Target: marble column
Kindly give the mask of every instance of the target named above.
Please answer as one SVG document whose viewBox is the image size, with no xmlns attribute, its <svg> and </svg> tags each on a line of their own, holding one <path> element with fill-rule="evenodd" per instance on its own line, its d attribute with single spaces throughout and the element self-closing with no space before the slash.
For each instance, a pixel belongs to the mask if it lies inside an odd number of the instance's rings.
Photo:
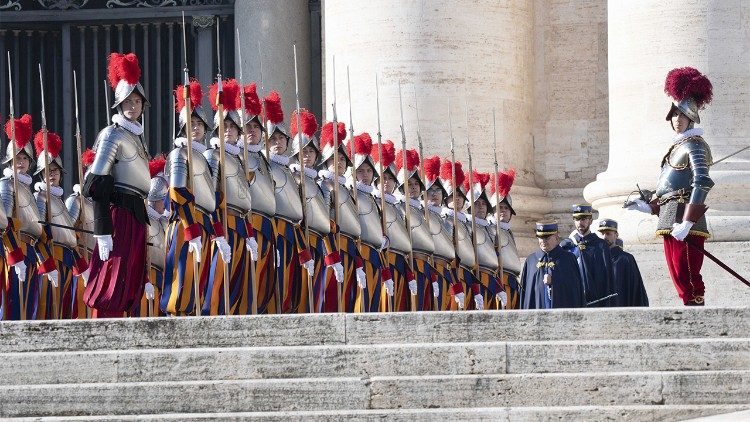
<svg viewBox="0 0 750 422">
<path fill-rule="evenodd" d="M 493 170 L 493 107 L 497 114 L 497 145 L 500 168 L 513 167 L 518 171 L 512 194 L 519 216 L 512 221 L 523 250 L 529 250 L 535 242 L 530 236 L 529 223 L 542 217 L 549 211 L 550 203 L 535 181 L 534 150 L 532 135 L 534 18 L 533 1 L 489 2 L 439 0 L 356 2 L 345 0 L 325 0 L 324 5 L 324 91 L 326 118 L 330 120 L 335 90 L 338 118 L 349 125 L 349 101 L 347 79 L 347 65 L 350 73 L 352 118 L 355 133 L 368 132 L 375 138 L 377 123 L 375 75 L 380 77 L 380 117 L 383 137 L 401 145 L 399 87 L 401 83 L 405 134 L 408 148 L 417 148 L 417 130 L 422 134 L 425 155 L 449 156 L 450 138 L 448 119 L 450 114 L 458 159 L 467 167 L 467 138 L 470 142 L 476 169 L 489 172 Z M 333 59 L 334 55 L 336 63 L 334 88 Z M 468 103 L 468 129 L 466 114 Z"/>
<path fill-rule="evenodd" d="M 653 189 L 659 172 L 660 161 L 670 145 L 673 132 L 665 117 L 671 102 L 663 91 L 664 80 L 668 71 L 675 67 L 692 66 L 706 74 L 713 84 L 713 101 L 701 114 L 702 125 L 715 160 L 750 144 L 750 121 L 746 118 L 750 105 L 750 3 L 741 0 L 715 1 L 681 0 L 631 2 L 613 1 L 608 2 L 609 64 L 609 163 L 606 171 L 598 175 L 596 181 L 586 187 L 584 195 L 600 212 L 601 216 L 617 219 L 620 223 L 620 232 L 626 243 L 646 243 L 659 241 L 653 236 L 657 218 L 634 212 L 625 212 L 621 207 L 629 192 L 633 191 L 637 182 L 644 188 Z M 746 152 L 711 167 L 710 175 L 716 184 L 707 198 L 709 209 L 707 216 L 713 241 L 750 241 L 750 154 Z"/>
</svg>

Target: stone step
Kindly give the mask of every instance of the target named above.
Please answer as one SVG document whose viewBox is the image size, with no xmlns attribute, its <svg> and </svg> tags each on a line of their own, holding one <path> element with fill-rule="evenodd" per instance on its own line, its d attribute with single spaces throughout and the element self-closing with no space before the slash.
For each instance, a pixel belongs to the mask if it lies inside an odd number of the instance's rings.
<svg viewBox="0 0 750 422">
<path fill-rule="evenodd" d="M 650 422 L 656 420 L 680 420 L 721 414 L 725 415 L 746 409 L 750 409 L 750 405 L 637 405 L 635 406 L 594 406 L 487 408 L 413 409 L 377 410 L 288 411 L 272 412 L 200 413 L 147 414 L 124 416 L 102 416 L 52 417 L 42 418 L 43 421 L 149 421 L 153 422 L 168 421 L 195 422 L 220 421 L 256 421 L 260 420 L 272 422 L 298 421 L 302 422 L 347 421 L 354 419 L 361 421 L 429 421 L 440 420 L 463 421 L 509 420 L 516 421 L 549 421 L 572 420 L 581 421 L 626 420 L 630 422 Z M 8 422 L 25 422 L 38 421 L 38 418 L 9 418 Z"/>
<path fill-rule="evenodd" d="M 140 414 L 250 412 L 359 410 L 374 409 L 418 409 L 474 407 L 512 407 L 527 406 L 532 403 L 539 407 L 560 406 L 691 405 L 746 405 L 750 392 L 750 371 L 691 371 L 681 372 L 489 375 L 428 376 L 268 380 L 176 381 L 140 383 L 116 383 L 68 384 L 0 387 L 0 417 L 80 416 L 85 415 L 136 415 Z"/>
<path fill-rule="evenodd" d="M 750 330 L 750 307 L 734 308 L 623 308 L 533 311 L 430 312 L 418 313 L 294 315 L 273 316 L 131 319 L 72 321 L 5 322 L 0 325 L 0 353 L 17 352 L 128 349 L 157 349 L 221 347 L 290 346 L 338 344 L 429 343 L 508 341 L 569 340 L 667 339 L 686 338 L 744 338 Z"/>
<path fill-rule="evenodd" d="M 87 383 L 95 380 L 99 383 L 121 383 L 159 381 L 270 379 L 446 375 L 605 372 L 734 370 L 750 370 L 750 339 L 722 339 L 582 341 L 457 343 L 265 347 L 178 349 L 160 349 L 66 352 L 29 352 L 0 354 L 0 385 L 53 384 Z"/>
</svg>

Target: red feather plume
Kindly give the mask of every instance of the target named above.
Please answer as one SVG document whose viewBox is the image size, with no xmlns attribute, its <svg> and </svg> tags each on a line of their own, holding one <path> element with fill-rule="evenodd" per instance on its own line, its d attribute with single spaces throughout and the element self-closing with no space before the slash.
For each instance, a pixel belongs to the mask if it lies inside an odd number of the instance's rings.
<svg viewBox="0 0 750 422">
<path fill-rule="evenodd" d="M 500 196 L 505 197 L 507 196 L 513 184 L 515 179 L 516 173 L 515 169 L 509 169 L 511 170 L 501 171 L 498 174 L 498 189 Z"/>
<path fill-rule="evenodd" d="M 266 119 L 275 125 L 284 121 L 284 116 L 279 93 L 275 91 L 271 91 L 271 93 L 264 99 L 265 105 Z"/>
<path fill-rule="evenodd" d="M 29 114 L 25 114 L 18 118 L 14 119 L 16 143 L 16 148 L 21 149 L 28 143 L 32 136 L 32 119 Z M 9 140 L 12 138 L 11 123 L 10 118 L 5 125 L 5 132 Z"/>
<path fill-rule="evenodd" d="M 365 155 L 371 154 L 372 148 L 373 143 L 371 137 L 367 132 L 363 132 L 362 134 L 354 136 L 353 142 L 354 144 L 354 154 Z M 351 146 L 352 143 L 351 140 L 347 146 L 350 157 L 352 155 Z"/>
<path fill-rule="evenodd" d="M 52 132 L 47 132 L 47 141 L 48 151 L 52 157 L 58 157 L 62 147 L 62 142 L 60 138 L 56 133 Z M 34 143 L 35 151 L 37 155 L 41 154 L 44 150 L 44 134 L 43 130 L 39 130 L 36 134 L 34 138 Z"/>
<path fill-rule="evenodd" d="M 415 149 L 406 150 L 406 157 L 407 171 L 413 171 L 420 163 L 420 158 L 418 153 Z M 398 171 L 403 168 L 403 155 L 404 155 L 402 150 L 398 150 L 396 153 L 396 158 L 395 160 Z"/>
<path fill-rule="evenodd" d="M 124 80 L 131 85 L 138 83 L 141 75 L 138 58 L 134 53 L 123 54 L 119 53 L 111 53 L 109 57 L 108 74 L 108 78 L 112 89 L 115 89 L 120 80 Z"/>
<path fill-rule="evenodd" d="M 440 172 L 441 160 L 439 156 L 432 156 L 434 157 L 425 158 L 424 163 L 425 178 L 431 182 L 436 180 L 439 176 Z"/>
<path fill-rule="evenodd" d="M 256 83 L 252 83 L 249 85 L 244 86 L 243 93 L 245 97 L 245 112 L 253 116 L 261 115 L 262 110 L 262 106 L 261 102 L 257 93 Z"/>
<path fill-rule="evenodd" d="M 84 167 L 88 167 L 89 166 L 93 163 L 95 156 L 95 152 L 91 149 L 89 148 L 82 153 L 81 157 L 81 161 Z"/>
<path fill-rule="evenodd" d="M 196 79 L 192 79 L 189 84 L 189 93 L 191 104 L 191 108 L 201 105 L 203 98 L 203 93 L 202 88 L 200 84 Z M 176 100 L 176 111 L 179 113 L 185 105 L 184 90 L 184 85 L 179 85 L 175 88 L 174 92 Z"/>
<path fill-rule="evenodd" d="M 389 140 L 385 140 L 382 144 L 383 161 L 382 164 L 384 168 L 387 167 L 395 161 L 395 148 L 393 142 Z M 380 162 L 380 153 L 379 149 L 378 144 L 372 144 L 371 154 L 375 162 Z"/>
<path fill-rule="evenodd" d="M 712 99 L 712 85 L 706 76 L 700 73 L 697 69 L 690 67 L 672 69 L 667 75 L 665 82 L 664 89 L 665 93 L 678 102 L 690 97 L 694 99 L 698 107 L 701 108 L 710 103 Z"/>
<path fill-rule="evenodd" d="M 479 184 L 482 189 L 483 191 L 489 182 L 491 177 L 492 176 L 488 173 L 481 173 L 475 170 L 474 169 L 473 176 L 473 180 L 474 184 Z"/>
<path fill-rule="evenodd" d="M 321 128 L 321 149 L 325 146 L 333 147 L 333 122 L 328 122 Z M 342 122 L 337 122 L 337 140 L 340 146 L 343 144 L 343 141 L 346 136 L 346 125 Z"/>
<path fill-rule="evenodd" d="M 300 109 L 300 115 L 299 119 L 302 129 L 302 133 L 309 138 L 310 138 L 314 135 L 318 128 L 317 120 L 314 114 L 306 109 L 302 108 L 304 109 Z M 290 127 L 291 136 L 294 137 L 298 134 L 297 119 L 297 111 L 293 110 L 291 118 Z"/>
<path fill-rule="evenodd" d="M 149 167 L 150 177 L 153 178 L 158 174 L 164 171 L 166 160 L 163 154 L 160 154 L 148 162 Z"/>
<path fill-rule="evenodd" d="M 221 100 L 224 110 L 227 111 L 238 110 L 241 106 L 239 95 L 240 93 L 240 89 L 239 85 L 235 79 L 226 79 L 222 81 L 222 91 Z M 217 96 L 218 92 L 218 83 L 214 82 L 209 89 L 209 98 L 211 106 L 214 111 L 218 110 Z"/>
<path fill-rule="evenodd" d="M 450 160 L 445 160 L 442 164 L 441 169 L 441 173 L 440 177 L 449 183 L 452 181 L 452 164 Z M 455 164 L 455 171 L 456 185 L 459 186 L 463 185 L 466 177 L 462 167 L 462 163 L 457 161 Z"/>
</svg>

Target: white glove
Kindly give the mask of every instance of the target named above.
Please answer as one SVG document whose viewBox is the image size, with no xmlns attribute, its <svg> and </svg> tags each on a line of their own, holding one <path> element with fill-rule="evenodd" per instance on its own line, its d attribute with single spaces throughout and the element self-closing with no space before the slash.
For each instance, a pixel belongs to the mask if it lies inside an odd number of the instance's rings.
<svg viewBox="0 0 750 422">
<path fill-rule="evenodd" d="M 189 250 L 193 253 L 194 262 L 198 263 L 201 261 L 202 245 L 201 237 L 199 236 L 188 241 Z"/>
<path fill-rule="evenodd" d="M 651 214 L 652 212 L 650 205 L 641 199 L 635 199 L 629 204 L 625 207 L 628 210 L 636 210 L 644 213 Z"/>
<path fill-rule="evenodd" d="M 308 275 L 312 275 L 314 271 L 314 262 L 311 258 L 311 260 L 307 261 L 301 265 L 307 270 Z"/>
<path fill-rule="evenodd" d="M 27 266 L 23 260 L 20 261 L 13 265 L 14 270 L 19 280 L 24 281 L 25 281 L 26 274 L 27 270 Z"/>
<path fill-rule="evenodd" d="M 179 148 L 183 147 L 187 145 L 187 138 L 183 137 L 179 137 L 174 140 L 174 145 Z"/>
<path fill-rule="evenodd" d="M 506 292 L 502 291 L 498 294 L 498 296 L 499 298 L 503 308 L 506 308 L 507 302 L 507 296 Z"/>
<path fill-rule="evenodd" d="M 459 309 L 463 309 L 464 305 L 465 298 L 465 294 L 462 292 L 463 293 L 459 293 L 454 296 L 454 299 L 458 305 Z"/>
<path fill-rule="evenodd" d="M 672 230 L 670 234 L 676 239 L 680 241 L 684 241 L 690 230 L 695 223 L 688 221 L 684 221 L 681 223 L 674 223 Z"/>
<path fill-rule="evenodd" d="M 439 297 L 440 292 L 439 285 L 437 281 L 433 282 L 432 283 L 433 295 L 435 298 Z"/>
<path fill-rule="evenodd" d="M 387 296 L 393 296 L 394 294 L 394 283 L 392 279 L 389 279 L 384 282 L 384 286 L 386 291 Z"/>
<path fill-rule="evenodd" d="M 415 280 L 410 280 L 408 283 L 409 289 L 411 293 L 411 295 L 416 296 L 417 294 L 417 281 Z"/>
<path fill-rule="evenodd" d="M 356 276 L 359 288 L 366 289 L 367 287 L 367 280 L 365 272 L 363 268 L 359 267 L 360 268 L 356 268 Z"/>
<path fill-rule="evenodd" d="M 155 293 L 153 284 L 149 282 L 145 284 L 144 288 L 147 301 L 148 300 L 153 300 L 155 296 Z"/>
<path fill-rule="evenodd" d="M 104 261 L 108 260 L 110 252 L 113 248 L 113 243 L 111 235 L 94 235 L 93 237 L 96 239 L 98 247 L 99 255 L 100 260 Z"/>
<path fill-rule="evenodd" d="M 90 273 L 90 267 L 80 274 L 80 276 L 83 281 L 83 284 L 85 288 L 87 285 Z"/>
<path fill-rule="evenodd" d="M 57 270 L 55 269 L 46 274 L 45 274 L 50 282 L 55 289 L 59 286 L 59 274 Z"/>
<path fill-rule="evenodd" d="M 230 264 L 232 255 L 231 248 L 228 243 L 224 236 L 219 236 L 214 239 L 214 241 L 218 247 L 223 261 Z"/>
<path fill-rule="evenodd" d="M 390 242 L 388 236 L 383 236 L 380 247 L 380 251 L 382 251 L 388 248 L 390 244 Z"/>
<path fill-rule="evenodd" d="M 326 267 L 333 270 L 336 281 L 340 284 L 344 282 L 344 269 L 342 263 L 338 262 Z"/>
<path fill-rule="evenodd" d="M 476 310 L 483 310 L 484 308 L 484 300 L 482 295 L 481 294 L 477 294 L 473 296 L 475 303 Z"/>
<path fill-rule="evenodd" d="M 254 237 L 247 237 L 245 243 L 246 243 L 246 247 L 249 252 L 251 256 L 251 260 L 253 261 L 257 261 L 258 259 L 258 246 L 257 242 Z"/>
</svg>

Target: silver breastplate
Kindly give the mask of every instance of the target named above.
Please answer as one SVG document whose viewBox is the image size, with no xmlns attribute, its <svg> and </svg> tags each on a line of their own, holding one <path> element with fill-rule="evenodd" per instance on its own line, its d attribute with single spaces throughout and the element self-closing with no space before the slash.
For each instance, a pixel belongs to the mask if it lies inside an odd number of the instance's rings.
<svg viewBox="0 0 750 422">
<path fill-rule="evenodd" d="M 657 184 L 656 195 L 660 197 L 668 193 L 682 189 L 686 191 L 686 195 L 690 196 L 690 192 L 695 188 L 703 188 L 707 192 L 714 185 L 709 176 L 709 168 L 713 161 L 710 149 L 702 138 L 689 138 L 681 143 L 674 146 L 664 157 L 662 163 L 662 169 Z M 701 200 L 706 196 L 702 195 Z"/>
<path fill-rule="evenodd" d="M 435 249 L 435 255 L 450 260 L 455 259 L 455 251 L 453 244 L 452 235 L 449 230 L 445 225 L 440 215 L 432 211 L 429 211 L 429 228 L 432 235 Z"/>
<path fill-rule="evenodd" d="M 150 264 L 159 270 L 164 270 L 166 255 L 165 242 L 166 218 L 154 218 L 149 215 L 148 238 L 148 249 Z"/>
<path fill-rule="evenodd" d="M 289 168 L 271 161 L 271 172 L 275 186 L 274 192 L 275 196 L 275 214 L 293 222 L 299 221 L 303 218 L 302 209 L 302 205 L 300 197 L 298 184 L 293 177 Z"/>
<path fill-rule="evenodd" d="M 55 224 L 73 228 L 75 223 L 68 211 L 62 199 L 54 195 L 49 195 L 50 222 Z M 74 230 L 53 226 L 51 228 L 53 242 L 72 248 L 76 247 L 77 242 Z M 37 204 L 42 221 L 46 221 L 46 208 L 47 194 L 44 192 L 36 192 Z"/>
<path fill-rule="evenodd" d="M 276 209 L 276 205 L 274 191 L 273 179 L 270 173 L 270 169 L 265 160 L 260 154 L 248 151 L 248 168 L 255 173 L 249 187 L 254 212 L 258 212 L 270 216 L 274 216 Z"/>
<path fill-rule="evenodd" d="M 251 208 L 253 204 L 251 200 L 250 189 L 247 180 L 245 170 L 237 156 L 227 153 L 226 152 L 225 158 L 226 189 L 225 198 L 228 208 L 232 209 L 241 214 L 247 213 Z M 215 150 L 214 154 L 218 156 L 219 153 Z"/>
<path fill-rule="evenodd" d="M 471 268 L 473 268 L 476 262 L 470 229 L 465 222 L 458 220 L 458 246 L 457 250 L 459 259 L 464 266 Z M 453 220 L 452 217 L 448 217 L 450 223 L 452 224 Z"/>
<path fill-rule="evenodd" d="M 306 200 L 305 219 L 310 228 L 319 234 L 326 235 L 330 233 L 329 206 L 324 197 L 315 179 L 305 176 L 305 190 Z"/>
<path fill-rule="evenodd" d="M 96 141 L 96 156 L 90 168 L 91 173 L 99 175 L 111 174 L 116 188 L 146 198 L 150 187 L 150 176 L 148 164 L 148 155 L 140 138 L 123 128 L 116 125 L 111 125 L 101 131 Z"/>
<path fill-rule="evenodd" d="M 193 168 L 191 169 L 193 188 L 192 192 L 195 198 L 195 205 L 201 211 L 207 214 L 211 214 L 216 209 L 215 200 L 215 184 L 206 158 L 201 154 L 193 150 L 192 159 Z M 177 188 L 187 188 L 187 173 L 188 169 L 187 158 L 187 151 L 185 147 L 173 149 L 170 153 L 165 168 L 165 175 L 169 178 L 170 186 Z"/>
<path fill-rule="evenodd" d="M 501 253 L 503 268 L 503 270 L 518 275 L 521 273 L 522 267 L 514 238 L 507 230 L 500 229 L 500 237 Z"/>
<path fill-rule="evenodd" d="M 387 233 L 390 241 L 390 248 L 406 254 L 411 251 L 411 243 L 409 237 L 409 233 L 406 228 L 405 221 L 400 209 L 393 204 L 386 202 L 385 207 Z"/>
<path fill-rule="evenodd" d="M 75 192 L 66 199 L 66 206 L 70 215 L 74 222 L 77 222 L 82 229 L 94 232 L 93 202 L 88 198 L 83 198 L 83 213 L 81 213 L 81 196 Z M 96 244 L 92 234 L 84 232 L 79 232 L 79 238 L 85 247 L 90 251 L 92 251 Z"/>
<path fill-rule="evenodd" d="M 383 238 L 380 215 L 374 197 L 368 193 L 357 190 L 359 225 L 361 229 L 361 237 L 362 241 L 376 248 L 380 248 Z"/>
<path fill-rule="evenodd" d="M 338 210 L 338 225 L 341 232 L 355 238 L 361 236 L 361 230 L 359 222 L 358 212 L 350 192 L 348 188 L 338 183 L 336 183 L 338 190 L 338 199 L 339 203 Z M 332 209 L 331 216 L 335 215 Z"/>
<path fill-rule="evenodd" d="M 38 210 L 35 198 L 31 191 L 30 187 L 19 182 L 17 184 L 19 192 L 16 196 L 18 203 L 18 217 L 20 221 L 20 232 L 31 236 L 37 240 L 42 234 L 42 225 L 38 222 L 42 220 Z M 10 182 L 12 185 L 12 180 Z"/>
<path fill-rule="evenodd" d="M 483 226 L 479 224 L 476 224 L 477 257 L 479 265 L 482 267 L 495 270 L 498 268 L 498 259 L 495 251 L 494 238 L 491 234 L 490 231 L 491 226 Z"/>
<path fill-rule="evenodd" d="M 433 239 L 425 221 L 423 210 L 410 205 L 410 221 L 411 231 L 412 247 L 415 252 L 420 252 L 430 254 L 434 252 L 435 247 Z"/>
</svg>

